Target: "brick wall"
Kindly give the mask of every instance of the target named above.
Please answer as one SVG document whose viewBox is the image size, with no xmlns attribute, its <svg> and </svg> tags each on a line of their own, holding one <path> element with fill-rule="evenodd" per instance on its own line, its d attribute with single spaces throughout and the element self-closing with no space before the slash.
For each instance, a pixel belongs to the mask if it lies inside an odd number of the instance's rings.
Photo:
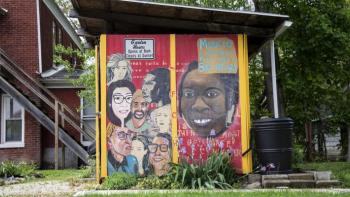
<svg viewBox="0 0 350 197">
<path fill-rule="evenodd" d="M 77 94 L 78 90 L 76 89 L 51 89 L 52 92 L 73 111 L 80 115 L 80 113 L 76 111 L 79 108 L 80 104 L 80 99 Z M 42 145 L 43 148 L 54 147 L 54 135 L 50 132 L 44 128 L 42 134 L 44 139 Z M 68 134 L 72 137 L 78 142 L 80 141 L 80 133 L 74 129 L 73 128 L 70 124 L 66 122 L 65 125 L 64 129 L 68 132 Z M 55 113 L 47 108 L 46 110 L 50 112 L 49 113 L 53 115 Z"/>
<path fill-rule="evenodd" d="M 53 22 L 55 23 L 56 27 L 55 29 L 56 33 L 56 44 L 59 44 L 58 39 L 58 31 L 61 30 L 62 34 L 62 40 L 61 44 L 67 47 L 72 46 L 70 47 L 77 48 L 74 43 L 61 25 L 54 17 L 43 2 L 41 2 L 40 5 L 40 14 L 42 19 L 41 21 L 41 25 L 42 49 L 46 49 L 42 51 L 42 57 L 43 71 L 45 71 L 51 68 L 53 64 L 52 65 L 53 59 Z"/>
<path fill-rule="evenodd" d="M 0 17 L 0 48 L 4 50 L 14 62 L 15 62 L 31 76 L 36 79 L 40 80 L 39 70 L 37 28 L 36 5 L 36 0 L 0 0 L 0 6 L 8 10 L 7 16 Z M 0 162 L 5 160 L 28 161 L 34 161 L 40 165 L 42 162 L 42 147 L 53 146 L 53 136 L 47 131 L 27 112 L 25 114 L 25 148 L 0 148 Z M 55 19 L 44 3 L 40 1 L 42 48 L 42 59 L 44 70 L 52 66 L 52 21 Z M 76 95 L 76 90 L 63 89 L 58 91 L 57 95 L 69 104 L 74 109 L 78 107 L 80 103 L 79 99 Z M 62 37 L 63 43 L 68 47 L 72 42 L 67 34 L 56 20 L 57 28 L 62 28 Z M 43 104 L 25 88 L 22 88 L 24 93 L 34 102 L 39 106 L 43 106 Z M 78 140 L 80 139 L 80 134 L 68 127 L 72 136 Z M 19 84 L 18 81 L 11 81 L 15 84 Z M 20 88 L 24 85 L 18 85 Z"/>
<path fill-rule="evenodd" d="M 0 0 L 0 5 L 4 8 L 8 10 L 7 16 L 0 18 L 0 46 L 10 57 L 14 61 L 26 71 L 30 75 L 35 78 L 38 78 L 38 52 L 37 35 L 36 12 L 36 0 L 28 0 L 24 1 L 20 0 Z M 41 161 L 41 132 L 40 125 L 27 111 L 25 114 L 25 148 L 4 148 L 0 149 L 0 161 L 8 160 L 23 161 L 34 161 L 40 165 Z M 33 101 L 38 102 L 34 97 L 30 96 Z"/>
</svg>

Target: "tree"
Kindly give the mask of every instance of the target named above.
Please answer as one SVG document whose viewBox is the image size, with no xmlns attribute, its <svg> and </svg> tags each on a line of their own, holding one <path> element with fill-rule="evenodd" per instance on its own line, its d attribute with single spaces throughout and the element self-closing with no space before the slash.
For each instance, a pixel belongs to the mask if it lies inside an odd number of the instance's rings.
<svg viewBox="0 0 350 197">
<path fill-rule="evenodd" d="M 349 0 L 320 0 L 316 1 L 302 0 L 277 0 L 265 1 L 257 0 L 256 6 L 268 11 L 289 15 L 294 25 L 277 40 L 278 48 L 280 55 L 280 69 L 278 73 L 278 77 L 283 86 L 284 96 L 287 114 L 295 120 L 296 132 L 296 137 L 300 143 L 305 139 L 304 128 L 313 121 L 317 121 L 321 123 L 321 127 L 317 134 L 320 140 L 326 132 L 334 132 L 340 126 L 349 122 L 349 101 L 349 93 L 348 89 L 350 80 L 350 44 L 349 46 L 350 36 L 349 31 L 350 27 Z"/>
<path fill-rule="evenodd" d="M 70 73 L 72 73 L 78 68 L 85 71 L 76 79 L 71 80 L 74 86 L 79 87 L 84 87 L 78 93 L 79 97 L 83 98 L 85 103 L 89 106 L 95 104 L 95 64 L 94 60 L 95 51 L 87 48 L 84 52 L 78 49 L 74 49 L 70 47 L 65 47 L 60 44 L 55 46 L 53 61 L 55 65 L 64 65 L 66 70 Z M 72 64 L 72 57 L 76 58 L 76 64 Z"/>
</svg>

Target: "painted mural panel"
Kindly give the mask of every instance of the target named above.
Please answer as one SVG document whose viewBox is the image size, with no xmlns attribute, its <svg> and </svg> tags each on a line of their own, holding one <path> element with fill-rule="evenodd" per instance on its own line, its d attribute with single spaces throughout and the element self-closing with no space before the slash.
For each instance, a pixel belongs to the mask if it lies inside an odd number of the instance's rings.
<svg viewBox="0 0 350 197">
<path fill-rule="evenodd" d="M 177 79 L 178 86 L 177 93 L 179 119 L 178 120 L 178 139 L 180 159 L 199 163 L 207 158 L 212 152 L 224 151 L 229 153 L 232 157 L 232 164 L 239 173 L 242 169 L 241 144 L 241 124 L 239 98 L 238 55 L 238 39 L 236 35 L 176 35 L 176 57 Z"/>
<path fill-rule="evenodd" d="M 241 118 L 250 114 L 241 114 L 239 86 L 239 65 L 238 35 L 106 35 L 105 68 L 105 80 L 100 83 L 105 85 L 105 97 L 101 100 L 106 102 L 106 118 L 102 113 L 102 119 L 106 124 L 102 131 L 105 141 L 105 154 L 102 147 L 102 170 L 107 168 L 105 176 L 118 172 L 125 172 L 142 176 L 153 174 L 160 176 L 166 173 L 169 168 L 169 162 L 176 162 L 180 160 L 199 163 L 205 161 L 211 153 L 221 151 L 228 152 L 231 156 L 232 165 L 238 172 L 242 172 L 242 135 Z M 244 127 L 246 133 L 249 127 Z"/>
<path fill-rule="evenodd" d="M 172 143 L 170 131 L 170 120 L 171 116 L 169 95 L 170 89 L 169 60 L 169 35 L 109 35 L 107 38 L 106 54 L 107 60 L 107 88 L 107 141 L 107 173 L 110 175 L 116 172 L 125 172 L 142 176 L 150 174 L 162 175 L 167 172 L 171 156 Z"/>
</svg>

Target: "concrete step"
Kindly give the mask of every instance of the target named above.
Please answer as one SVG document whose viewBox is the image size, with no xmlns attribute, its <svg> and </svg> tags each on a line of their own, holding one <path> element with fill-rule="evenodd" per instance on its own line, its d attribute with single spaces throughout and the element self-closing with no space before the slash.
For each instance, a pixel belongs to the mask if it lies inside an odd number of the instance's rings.
<svg viewBox="0 0 350 197">
<path fill-rule="evenodd" d="M 269 188 L 284 187 L 290 187 L 290 181 L 288 180 L 265 180 L 262 182 L 262 186 L 265 188 Z"/>
<path fill-rule="evenodd" d="M 290 187 L 293 188 L 315 188 L 316 184 L 316 181 L 312 180 L 290 180 Z"/>
<path fill-rule="evenodd" d="M 288 175 L 286 174 L 274 174 L 272 175 L 262 175 L 262 181 L 269 180 L 288 180 Z"/>
<path fill-rule="evenodd" d="M 288 179 L 291 180 L 314 180 L 314 178 L 315 178 L 313 173 L 296 173 L 292 174 L 288 174 Z"/>
<path fill-rule="evenodd" d="M 315 183 L 316 188 L 323 188 L 338 187 L 341 185 L 341 182 L 337 180 L 320 180 L 316 181 L 316 185 Z"/>
</svg>

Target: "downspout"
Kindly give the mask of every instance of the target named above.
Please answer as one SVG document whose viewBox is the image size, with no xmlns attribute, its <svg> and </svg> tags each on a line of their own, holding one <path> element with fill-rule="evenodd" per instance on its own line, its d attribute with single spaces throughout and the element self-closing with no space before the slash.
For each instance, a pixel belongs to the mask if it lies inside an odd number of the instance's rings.
<svg viewBox="0 0 350 197">
<path fill-rule="evenodd" d="M 292 25 L 292 22 L 290 21 L 284 21 L 282 25 L 277 28 L 274 38 L 270 40 L 270 48 L 271 66 L 272 82 L 273 88 L 272 86 L 273 92 L 273 102 L 274 114 L 274 118 L 279 118 L 278 100 L 277 89 L 276 69 L 275 60 L 275 48 L 274 39 L 275 39 L 280 35 L 288 28 Z"/>
<path fill-rule="evenodd" d="M 38 50 L 39 66 L 39 74 L 43 73 L 42 72 L 42 56 L 41 35 L 41 29 L 40 12 L 40 4 L 39 0 L 36 0 L 36 4 L 37 20 L 37 30 L 38 34 L 37 32 L 38 46 Z"/>
</svg>

